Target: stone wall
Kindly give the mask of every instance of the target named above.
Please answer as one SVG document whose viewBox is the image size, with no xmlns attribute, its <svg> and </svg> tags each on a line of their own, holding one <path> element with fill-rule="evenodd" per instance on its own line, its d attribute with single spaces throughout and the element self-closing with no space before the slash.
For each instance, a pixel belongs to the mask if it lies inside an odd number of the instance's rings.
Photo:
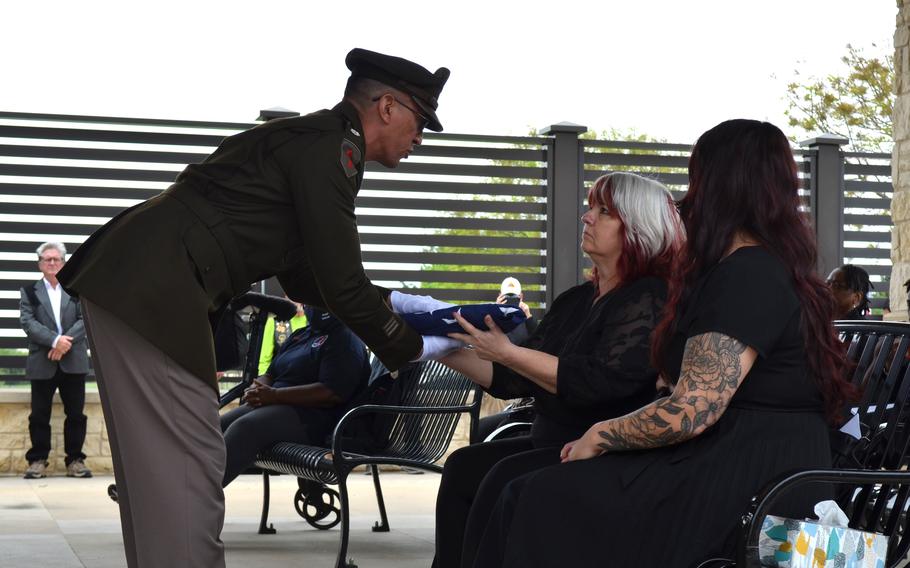
<svg viewBox="0 0 910 568">
<path fill-rule="evenodd" d="M 895 93 L 896 97 L 893 114 L 894 138 L 895 142 L 892 157 L 892 179 L 894 190 L 891 212 L 894 225 L 892 236 L 892 269 L 889 292 L 891 300 L 890 306 L 893 313 L 886 319 L 908 321 L 908 316 L 906 299 L 907 295 L 903 285 L 910 277 L 910 0 L 897 0 L 898 9 L 894 39 Z"/>
<path fill-rule="evenodd" d="M 27 389 L 0 391 L 0 476 L 22 476 L 27 466 L 24 455 L 30 446 L 28 431 L 28 417 L 30 410 L 30 395 Z M 87 455 L 86 464 L 96 475 L 110 475 L 113 471 L 109 444 L 98 393 L 89 391 L 86 395 L 85 413 L 88 417 L 87 434 L 83 452 Z M 49 459 L 48 475 L 65 475 L 63 444 L 63 426 L 64 414 L 59 395 L 55 395 L 51 424 L 52 432 L 52 449 Z M 458 448 L 468 444 L 469 423 L 465 415 L 458 425 L 447 455 Z M 482 415 L 488 415 L 499 411 L 507 402 L 485 396 L 482 406 Z M 232 408 L 235 403 L 224 410 Z"/>
<path fill-rule="evenodd" d="M 24 456 L 30 445 L 28 430 L 28 417 L 30 410 L 30 394 L 28 390 L 0 390 L 0 475 L 22 475 L 28 465 Z M 96 475 L 112 474 L 112 465 L 109 445 L 98 393 L 89 391 L 86 395 L 85 413 L 88 418 L 86 439 L 83 451 L 87 455 L 86 464 Z M 59 395 L 55 395 L 51 421 L 52 435 L 52 449 L 49 458 L 48 475 L 65 475 L 63 444 L 63 428 L 64 414 Z"/>
</svg>

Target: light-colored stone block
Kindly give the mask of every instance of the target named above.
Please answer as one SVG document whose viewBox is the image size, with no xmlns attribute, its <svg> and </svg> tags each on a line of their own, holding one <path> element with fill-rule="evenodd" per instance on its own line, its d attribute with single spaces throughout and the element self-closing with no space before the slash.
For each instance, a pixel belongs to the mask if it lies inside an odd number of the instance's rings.
<svg viewBox="0 0 910 568">
<path fill-rule="evenodd" d="M 895 70 L 894 84 L 895 94 L 900 95 L 906 94 L 910 89 L 910 47 L 903 45 L 895 49 L 893 66 Z"/>
<path fill-rule="evenodd" d="M 905 95 L 901 95 L 896 97 L 893 111 L 894 137 L 896 141 L 902 141 L 907 139 L 910 134 L 910 128 L 904 125 L 910 125 L 910 97 Z"/>
<path fill-rule="evenodd" d="M 900 222 L 906 221 L 910 220 L 910 190 L 906 190 L 900 191 L 896 190 L 893 195 L 892 199 L 891 214 L 893 222 L 899 226 Z"/>
<path fill-rule="evenodd" d="M 14 469 L 13 462 L 14 464 L 13 454 L 10 450 L 0 449 L 0 474 L 8 474 L 13 473 Z"/>
<path fill-rule="evenodd" d="M 910 177 L 907 176 L 910 174 L 910 139 L 906 139 L 896 143 L 897 153 L 897 157 L 892 168 L 892 174 L 895 170 L 894 167 L 895 165 L 898 178 L 892 182 L 899 192 L 910 189 Z"/>
<path fill-rule="evenodd" d="M 99 415 L 96 415 L 93 413 L 86 412 L 87 420 L 87 435 L 94 435 L 99 437 L 104 427 L 103 417 Z"/>
<path fill-rule="evenodd" d="M 64 457 L 61 455 L 56 455 L 52 452 L 48 459 L 49 464 L 46 471 L 48 475 L 55 475 L 60 474 L 65 475 L 66 467 L 65 468 Z"/>
<path fill-rule="evenodd" d="M 895 144 L 892 155 L 892 182 L 895 192 L 892 199 L 891 215 L 895 225 L 892 234 L 892 271 L 889 285 L 890 307 L 892 312 L 887 320 L 908 320 L 906 293 L 903 283 L 910 278 L 910 1 L 898 0 L 897 5 L 898 11 L 895 19 L 894 48 L 895 81 L 894 86 L 896 97 L 893 114 L 894 134 Z"/>
<path fill-rule="evenodd" d="M 29 405 L 17 404 L 0 404 L 0 432 L 18 432 L 23 430 L 27 431 L 28 425 Z"/>
<path fill-rule="evenodd" d="M 83 447 L 83 452 L 88 456 L 97 456 L 101 455 L 101 448 L 102 444 L 99 436 L 86 436 L 85 444 L 84 442 Z"/>
<path fill-rule="evenodd" d="M 0 475 L 22 475 L 27 466 L 24 456 L 25 452 L 31 444 L 28 434 L 28 415 L 30 411 L 29 394 L 26 390 L 0 393 Z M 84 412 L 88 418 L 87 433 L 83 449 L 95 466 L 89 466 L 100 473 L 111 473 L 110 449 L 99 400 L 96 393 L 87 393 Z M 58 402 L 52 407 L 52 448 L 49 458 L 49 473 L 55 475 L 65 475 L 64 459 L 63 428 L 65 417 L 62 405 Z"/>
<path fill-rule="evenodd" d="M 910 277 L 910 262 L 901 261 L 893 263 L 889 288 L 890 305 L 893 317 L 888 319 L 906 321 L 908 320 L 907 305 L 906 299 L 907 295 L 903 285 Z"/>
<path fill-rule="evenodd" d="M 113 473 L 112 462 L 109 457 L 87 457 L 85 461 L 87 467 L 92 470 L 93 474 L 98 475 L 108 475 Z"/>
<path fill-rule="evenodd" d="M 0 448 L 14 451 L 18 450 L 24 453 L 30 446 L 30 439 L 27 431 L 19 431 L 21 432 L 5 433 L 0 433 Z"/>
<path fill-rule="evenodd" d="M 904 25 L 904 26 L 899 25 L 896 29 L 893 38 L 893 44 L 896 51 L 901 47 L 907 46 L 910 41 L 910 28 Z"/>
</svg>

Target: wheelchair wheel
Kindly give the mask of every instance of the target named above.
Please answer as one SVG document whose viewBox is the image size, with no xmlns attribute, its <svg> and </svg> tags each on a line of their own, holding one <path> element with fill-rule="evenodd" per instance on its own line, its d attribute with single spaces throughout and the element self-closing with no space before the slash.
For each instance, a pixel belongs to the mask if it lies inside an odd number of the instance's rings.
<svg viewBox="0 0 910 568">
<path fill-rule="evenodd" d="M 735 568 L 736 565 L 734 561 L 730 559 L 718 558 L 707 560 L 699 564 L 697 568 Z"/>
<path fill-rule="evenodd" d="M 107 489 L 107 493 L 111 500 L 118 503 L 118 492 L 117 488 L 115 484 L 110 484 Z"/>
<path fill-rule="evenodd" d="M 501 425 L 488 435 L 483 441 L 486 442 L 530 435 L 531 429 L 531 423 L 527 422 L 508 422 L 508 423 Z"/>
<path fill-rule="evenodd" d="M 341 522 L 340 501 L 340 496 L 335 490 L 323 485 L 306 489 L 300 489 L 295 493 L 294 505 L 297 512 L 309 524 L 318 530 L 329 530 Z"/>
</svg>

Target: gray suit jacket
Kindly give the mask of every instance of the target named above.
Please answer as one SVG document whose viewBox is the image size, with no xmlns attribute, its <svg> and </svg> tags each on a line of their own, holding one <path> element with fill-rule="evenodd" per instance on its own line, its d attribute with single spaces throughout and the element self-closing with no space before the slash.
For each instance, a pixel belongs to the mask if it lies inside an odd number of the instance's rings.
<svg viewBox="0 0 910 568">
<path fill-rule="evenodd" d="M 88 362 L 85 329 L 79 302 L 62 290 L 60 311 L 63 334 L 73 337 L 72 349 L 58 362 L 48 360 L 48 354 L 58 334 L 55 319 L 48 294 L 42 278 L 30 287 L 37 301 L 37 305 L 32 302 L 25 288 L 20 291 L 20 321 L 28 339 L 28 354 L 26 366 L 26 378 L 36 380 L 53 378 L 59 366 L 63 372 L 73 374 L 84 374 L 88 372 Z"/>
</svg>

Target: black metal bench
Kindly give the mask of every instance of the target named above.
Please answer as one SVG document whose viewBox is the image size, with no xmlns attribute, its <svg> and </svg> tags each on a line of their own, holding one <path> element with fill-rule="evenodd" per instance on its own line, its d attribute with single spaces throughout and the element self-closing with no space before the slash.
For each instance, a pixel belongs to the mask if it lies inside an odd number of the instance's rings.
<svg viewBox="0 0 910 568">
<path fill-rule="evenodd" d="M 855 529 L 886 534 L 890 538 L 886 567 L 892 568 L 906 561 L 910 542 L 908 538 L 908 508 L 910 504 L 910 474 L 907 470 L 910 441 L 910 367 L 907 356 L 910 345 L 910 324 L 897 322 L 839 321 L 834 325 L 848 346 L 848 356 L 856 365 L 852 375 L 853 382 L 864 389 L 861 401 L 853 409 L 859 414 L 862 438 L 849 444 L 835 459 L 835 468 L 792 472 L 781 477 L 754 497 L 750 509 L 743 517 L 736 566 L 755 568 L 759 566 L 758 540 L 764 518 L 782 496 L 806 483 L 832 483 L 839 487 L 837 501 L 849 518 L 849 526 Z"/>
<path fill-rule="evenodd" d="M 467 412 L 471 419 L 470 432 L 473 440 L 479 413 L 482 391 L 463 375 L 435 361 L 415 365 L 396 379 L 402 382 L 401 404 L 396 406 L 370 405 L 359 406 L 346 413 L 335 429 L 330 448 L 280 442 L 257 458 L 256 465 L 263 473 L 263 507 L 259 533 L 271 533 L 275 530 L 268 525 L 269 492 L 269 477 L 271 473 L 296 475 L 300 488 L 294 498 L 297 510 L 313 527 L 326 530 L 341 522 L 341 539 L 336 566 L 340 568 L 354 565 L 345 561 L 350 531 L 347 477 L 356 466 L 365 465 L 371 469 L 381 520 L 372 528 L 376 532 L 388 532 L 389 526 L 379 476 L 378 465 L 396 465 L 441 473 L 442 469 L 436 462 L 444 455 L 452 439 L 459 417 Z M 388 440 L 379 447 L 366 448 L 357 440 L 346 435 L 353 425 L 370 414 L 389 416 Z M 326 486 L 338 484 L 338 492 Z"/>
</svg>

